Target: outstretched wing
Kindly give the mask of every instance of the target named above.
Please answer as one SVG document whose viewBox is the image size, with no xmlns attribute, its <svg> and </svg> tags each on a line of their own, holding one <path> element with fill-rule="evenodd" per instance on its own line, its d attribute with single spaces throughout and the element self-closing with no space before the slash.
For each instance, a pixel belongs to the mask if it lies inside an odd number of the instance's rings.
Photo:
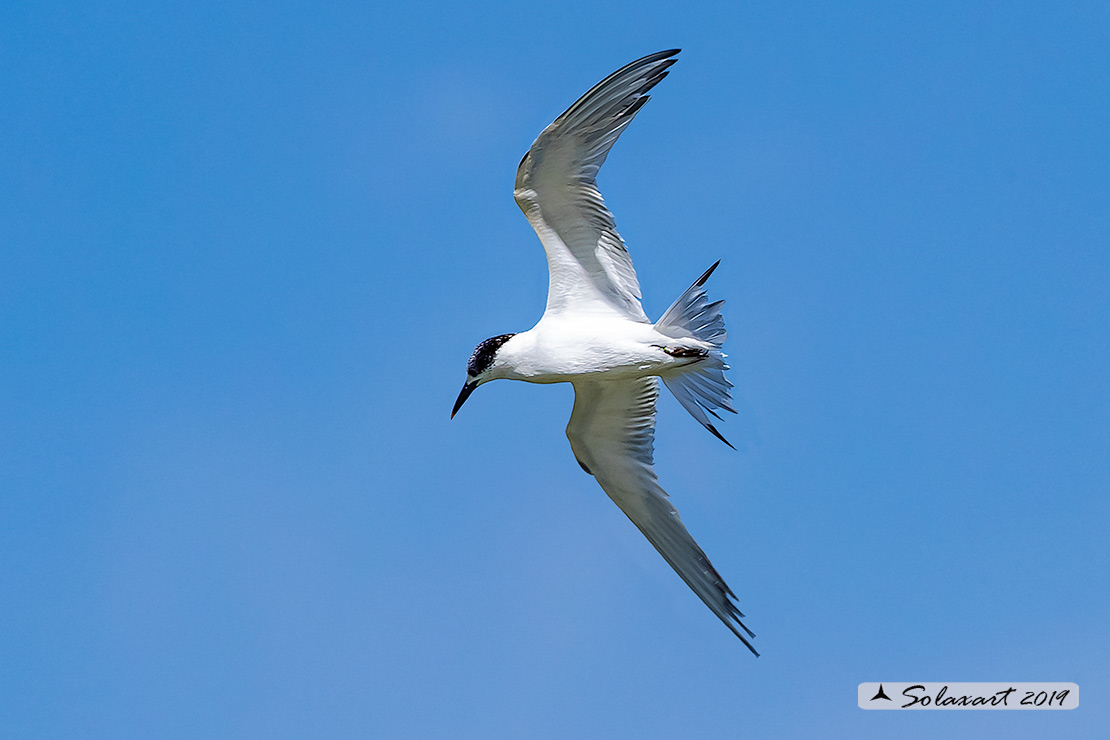
<svg viewBox="0 0 1110 740">
<path fill-rule="evenodd" d="M 654 53 L 623 67 L 592 88 L 541 133 L 519 165 L 513 196 L 543 243 L 548 258 L 549 276 L 548 313 L 614 311 L 639 321 L 648 322 L 640 303 L 641 293 L 630 255 L 616 230 L 615 222 L 596 186 L 596 175 L 612 146 L 650 96 L 646 93 L 665 77 L 679 49 Z"/>
<path fill-rule="evenodd" d="M 594 380 L 574 382 L 575 402 L 567 433 L 574 454 L 584 469 L 595 477 L 600 485 L 687 584 L 754 654 L 759 655 L 747 638 L 755 635 L 739 621 L 743 616 L 733 601 L 735 596 L 682 523 L 677 511 L 658 482 L 653 466 L 653 447 L 658 381 L 654 376 L 635 380 Z"/>
</svg>

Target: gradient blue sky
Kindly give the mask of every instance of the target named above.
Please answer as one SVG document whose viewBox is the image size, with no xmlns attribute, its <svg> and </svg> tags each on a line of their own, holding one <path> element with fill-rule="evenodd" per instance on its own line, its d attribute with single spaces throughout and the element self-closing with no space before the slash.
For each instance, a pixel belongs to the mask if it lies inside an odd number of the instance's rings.
<svg viewBox="0 0 1110 740">
<path fill-rule="evenodd" d="M 1108 536 L 1110 529 L 1110 11 L 1106 3 L 977 3 L 673 3 L 193 3 L 170 6 L 135 1 L 74 4 L 7 2 L 0 11 L 0 736 L 14 738 L 545 738 L 590 737 L 1085 738 L 1110 727 Z M 539 130 L 599 78 L 643 53 L 683 46 L 679 62 L 614 150 L 599 181 L 638 265 L 648 313 L 654 316 L 718 257 L 710 295 L 726 299 L 739 416 L 724 427 L 738 453 L 713 440 L 668 395 L 661 404 L 657 467 L 689 527 L 738 594 L 764 657 L 756 659 L 710 614 L 574 462 L 564 436 L 572 389 L 500 382 L 483 388 L 448 422 L 470 350 L 483 337 L 531 327 L 543 308 L 547 275 L 540 246 L 510 197 L 516 164 Z M 1078 681 L 1082 708 L 1059 713 L 874 713 L 855 708 L 856 683 L 877 680 Z"/>
</svg>

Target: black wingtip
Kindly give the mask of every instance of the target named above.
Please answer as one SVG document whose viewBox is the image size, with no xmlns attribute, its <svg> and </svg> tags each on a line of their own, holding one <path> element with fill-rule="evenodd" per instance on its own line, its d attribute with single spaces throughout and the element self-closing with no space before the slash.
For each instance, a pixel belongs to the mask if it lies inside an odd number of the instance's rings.
<svg viewBox="0 0 1110 740">
<path fill-rule="evenodd" d="M 659 82 L 665 74 L 665 70 L 674 64 L 678 60 L 670 58 L 679 53 L 682 49 L 671 49 L 650 54 L 629 63 L 619 69 L 600 83 L 596 88 L 614 78 L 626 73 L 631 70 L 644 68 L 653 65 L 658 65 L 654 71 L 654 75 L 650 79 L 650 83 L 640 92 L 645 92 Z"/>
<path fill-rule="evenodd" d="M 721 441 L 734 450 L 737 449 L 725 438 L 724 438 L 712 424 L 705 424 L 706 428 L 715 436 Z"/>
<path fill-rule="evenodd" d="M 717 268 L 722 260 L 718 259 L 711 267 L 706 270 L 698 280 L 694 284 L 695 287 L 700 287 L 704 284 Z"/>
<path fill-rule="evenodd" d="M 736 632 L 737 635 L 748 649 L 758 658 L 761 654 L 756 650 L 749 640 L 738 632 Z M 755 634 L 744 625 L 738 622 L 739 626 L 753 639 L 755 638 Z"/>
<path fill-rule="evenodd" d="M 749 640 L 740 631 L 736 629 L 734 624 L 730 623 L 728 625 L 732 630 L 732 631 L 751 652 L 756 658 L 760 657 L 760 653 L 756 650 Z M 744 630 L 751 638 L 755 638 L 754 633 L 741 623 L 737 621 L 736 624 Z"/>
</svg>

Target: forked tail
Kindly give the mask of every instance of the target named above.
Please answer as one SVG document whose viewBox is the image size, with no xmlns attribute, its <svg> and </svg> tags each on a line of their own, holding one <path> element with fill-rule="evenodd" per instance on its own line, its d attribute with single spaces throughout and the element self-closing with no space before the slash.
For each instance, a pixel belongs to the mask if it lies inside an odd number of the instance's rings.
<svg viewBox="0 0 1110 740">
<path fill-rule="evenodd" d="M 698 361 L 681 367 L 661 377 L 666 386 L 689 413 L 719 439 L 732 447 L 711 423 L 708 414 L 719 420 L 717 408 L 736 413 L 731 404 L 730 393 L 732 385 L 723 374 L 728 368 L 721 347 L 727 336 L 721 311 L 724 301 L 709 302 L 703 286 L 719 264 L 719 260 L 680 296 L 653 327 L 660 333 L 677 339 L 694 338 L 709 345 L 706 356 Z"/>
</svg>

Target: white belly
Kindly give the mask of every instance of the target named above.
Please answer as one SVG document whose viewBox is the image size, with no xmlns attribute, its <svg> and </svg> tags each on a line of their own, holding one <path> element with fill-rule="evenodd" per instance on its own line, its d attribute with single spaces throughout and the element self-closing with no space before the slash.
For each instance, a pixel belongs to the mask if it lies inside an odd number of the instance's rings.
<svg viewBox="0 0 1110 740">
<path fill-rule="evenodd" d="M 519 336 L 522 342 L 511 342 L 515 347 L 510 358 L 513 369 L 512 378 L 539 383 L 565 382 L 592 375 L 604 375 L 610 377 L 639 377 L 658 374 L 677 365 L 688 364 L 691 360 L 675 358 L 665 352 L 664 348 L 675 341 L 656 332 L 651 325 L 620 318 L 606 316 L 566 320 L 546 316 L 535 328 Z"/>
</svg>

